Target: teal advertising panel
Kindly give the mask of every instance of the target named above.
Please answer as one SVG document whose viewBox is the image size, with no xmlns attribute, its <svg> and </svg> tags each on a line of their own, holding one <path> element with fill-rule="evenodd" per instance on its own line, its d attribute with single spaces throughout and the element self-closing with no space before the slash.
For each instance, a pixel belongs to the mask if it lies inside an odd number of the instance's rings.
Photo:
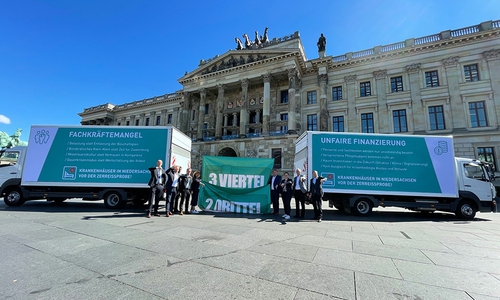
<svg viewBox="0 0 500 300">
<path fill-rule="evenodd" d="M 270 191 L 267 182 L 273 167 L 274 159 L 225 157 L 203 156 L 202 180 L 205 185 L 200 190 L 198 205 L 203 210 L 219 212 L 248 213 L 252 214 L 267 213 L 271 212 L 270 199 Z"/>
<path fill-rule="evenodd" d="M 150 176 L 148 167 L 155 166 L 157 159 L 165 160 L 167 156 L 169 133 L 170 128 L 162 127 L 119 127 L 97 126 L 66 127 L 50 126 L 33 126 L 31 130 L 28 149 L 23 176 L 23 185 L 35 185 L 43 183 L 57 183 L 64 186 L 84 185 L 146 187 Z"/>
<path fill-rule="evenodd" d="M 323 183 L 323 188 L 331 192 L 344 192 L 349 193 L 362 191 L 383 194 L 389 192 L 404 195 L 413 195 L 417 194 L 456 197 L 457 189 L 454 172 L 454 163 L 453 142 L 451 137 L 388 135 L 339 133 L 325 134 L 312 134 L 311 145 L 312 169 L 318 171 L 319 175 L 328 179 Z"/>
</svg>

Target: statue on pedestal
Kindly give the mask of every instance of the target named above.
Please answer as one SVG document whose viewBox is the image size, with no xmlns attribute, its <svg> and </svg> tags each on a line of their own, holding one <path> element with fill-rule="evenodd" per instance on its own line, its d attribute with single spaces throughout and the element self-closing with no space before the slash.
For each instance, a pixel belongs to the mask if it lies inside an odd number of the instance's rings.
<svg viewBox="0 0 500 300">
<path fill-rule="evenodd" d="M 319 53 L 320 52 L 324 52 L 326 48 L 326 39 L 323 34 L 322 32 L 321 35 L 317 43 Z"/>
</svg>

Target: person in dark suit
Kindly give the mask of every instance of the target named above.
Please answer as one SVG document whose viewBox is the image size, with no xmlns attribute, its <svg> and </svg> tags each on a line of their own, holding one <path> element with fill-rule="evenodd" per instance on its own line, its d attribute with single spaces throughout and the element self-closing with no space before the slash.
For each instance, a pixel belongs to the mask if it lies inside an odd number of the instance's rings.
<svg viewBox="0 0 500 300">
<path fill-rule="evenodd" d="M 191 188 L 191 211 L 189 211 L 193 214 L 197 214 L 200 213 L 196 210 L 196 206 L 198 205 L 198 199 L 200 188 L 200 186 L 204 186 L 204 185 L 201 181 L 200 172 L 196 170 L 193 174 L 193 180 Z"/>
<path fill-rule="evenodd" d="M 289 173 L 285 171 L 284 176 L 284 177 L 281 182 L 281 190 L 282 200 L 284 204 L 284 213 L 283 217 L 286 221 L 290 219 L 291 209 L 290 203 L 293 192 L 293 180 L 289 177 Z"/>
<path fill-rule="evenodd" d="M 172 202 L 173 198 L 175 198 L 177 186 L 178 184 L 178 174 L 179 166 L 175 165 L 166 170 L 165 175 L 166 173 L 166 182 L 165 186 L 166 192 L 166 217 L 168 217 L 173 214 L 172 209 L 173 209 Z"/>
<path fill-rule="evenodd" d="M 300 169 L 296 169 L 296 175 L 293 180 L 294 194 L 296 211 L 295 218 L 304 218 L 305 216 L 305 196 L 307 192 L 307 183 L 305 175 L 301 175 L 301 171 Z"/>
<path fill-rule="evenodd" d="M 310 196 L 314 211 L 314 216 L 313 220 L 317 220 L 318 222 L 322 222 L 322 200 L 323 192 L 322 183 L 327 179 L 319 176 L 316 170 L 312 172 L 312 177 L 314 177 L 310 180 L 309 191 L 308 196 Z"/>
<path fill-rule="evenodd" d="M 272 204 L 273 208 L 273 214 L 275 215 L 279 215 L 279 199 L 280 189 L 281 177 L 278 173 L 277 169 L 272 169 L 272 174 L 269 178 L 268 183 L 270 185 L 271 199 Z"/>
<path fill-rule="evenodd" d="M 151 189 L 151 193 L 149 201 L 147 218 L 150 218 L 152 213 L 156 216 L 160 216 L 158 212 L 159 201 L 163 198 L 164 186 L 167 180 L 163 168 L 162 170 L 162 165 L 163 161 L 158 159 L 156 167 L 152 167 L 148 169 L 151 173 L 151 177 L 148 183 Z M 154 202 L 154 208 L 152 207 Z"/>
<path fill-rule="evenodd" d="M 186 174 L 180 175 L 179 179 L 178 192 L 180 195 L 180 203 L 179 207 L 180 211 L 179 214 L 181 215 L 186 214 L 190 214 L 190 211 L 188 209 L 191 196 L 191 189 L 193 181 L 193 177 L 191 175 L 191 168 L 187 168 L 186 170 Z M 183 206 L 185 206 L 184 213 L 183 210 Z"/>
</svg>

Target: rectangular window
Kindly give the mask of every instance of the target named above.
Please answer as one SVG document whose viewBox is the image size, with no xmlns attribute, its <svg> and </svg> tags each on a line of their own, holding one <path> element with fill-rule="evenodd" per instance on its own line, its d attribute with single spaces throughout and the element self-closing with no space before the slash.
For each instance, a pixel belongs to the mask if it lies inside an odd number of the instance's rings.
<svg viewBox="0 0 500 300">
<path fill-rule="evenodd" d="M 140 120 L 136 119 L 138 120 L 135 120 L 135 126 L 139 126 L 139 124 Z"/>
<path fill-rule="evenodd" d="M 146 118 L 145 122 L 145 126 L 149 126 L 150 122 L 150 118 Z"/>
<path fill-rule="evenodd" d="M 479 81 L 478 65 L 476 64 L 473 64 L 469 65 L 465 65 L 464 68 L 465 81 L 468 82 Z"/>
<path fill-rule="evenodd" d="M 478 152 L 478 156 L 477 156 L 479 160 L 484 161 L 490 163 L 493 168 L 493 172 L 497 170 L 496 166 L 497 166 L 495 157 L 494 152 L 494 148 L 492 147 L 479 147 L 477 148 Z"/>
<path fill-rule="evenodd" d="M 196 110 L 193 109 L 192 112 L 192 121 L 195 121 L 196 114 Z"/>
<path fill-rule="evenodd" d="M 391 92 L 393 93 L 398 92 L 402 92 L 403 90 L 403 83 L 402 76 L 398 76 L 400 77 L 392 77 L 391 80 Z"/>
<path fill-rule="evenodd" d="M 253 111 L 249 113 L 249 123 L 258 123 L 257 120 L 257 115 L 255 111 Z"/>
<path fill-rule="evenodd" d="M 443 130 L 447 128 L 445 128 L 444 113 L 443 106 L 430 106 L 428 109 L 429 114 L 430 130 Z"/>
<path fill-rule="evenodd" d="M 126 126 L 129 126 L 130 125 L 130 121 L 126 121 Z"/>
<path fill-rule="evenodd" d="M 360 96 L 362 97 L 371 96 L 371 86 L 369 81 L 365 82 L 360 83 Z"/>
<path fill-rule="evenodd" d="M 372 133 L 374 132 L 374 128 L 373 113 L 366 113 L 361 115 L 361 122 L 362 132 L 365 133 Z"/>
<path fill-rule="evenodd" d="M 485 110 L 485 104 L 482 100 L 478 102 L 470 102 L 469 105 L 469 110 L 471 121 L 471 127 L 483 127 L 488 126 L 487 124 L 487 120 Z"/>
<path fill-rule="evenodd" d="M 167 119 L 167 124 L 172 124 L 173 115 L 172 114 L 168 114 Z"/>
<path fill-rule="evenodd" d="M 209 104 L 205 104 L 205 115 L 209 114 Z"/>
<path fill-rule="evenodd" d="M 307 115 L 307 130 L 310 131 L 317 131 L 317 115 L 315 114 L 311 115 Z"/>
<path fill-rule="evenodd" d="M 280 169 L 282 166 L 282 162 L 281 164 L 282 159 L 281 150 L 280 148 L 273 148 L 272 151 L 272 158 L 274 159 L 274 163 L 273 168 Z"/>
<path fill-rule="evenodd" d="M 308 92 L 307 93 L 307 104 L 316 104 L 317 102 L 317 96 L 316 91 L 310 91 Z"/>
<path fill-rule="evenodd" d="M 407 126 L 406 109 L 401 109 L 403 110 L 394 110 L 393 113 L 393 117 L 394 131 L 395 133 L 406 132 L 408 131 Z"/>
<path fill-rule="evenodd" d="M 433 71 L 425 72 L 425 75 L 426 87 L 435 87 L 439 86 L 439 84 L 438 71 L 436 70 Z"/>
<path fill-rule="evenodd" d="M 157 127 L 159 125 L 161 125 L 161 116 L 157 116 L 156 119 L 156 123 Z"/>
<path fill-rule="evenodd" d="M 342 86 L 337 86 L 332 88 L 332 100 L 335 101 L 342 100 Z"/>
<path fill-rule="evenodd" d="M 333 132 L 344 132 L 344 117 L 342 116 L 336 116 L 338 117 L 333 117 L 333 127 L 332 125 Z"/>
<path fill-rule="evenodd" d="M 280 120 L 283 121 L 287 121 L 288 119 L 288 113 L 282 113 L 284 114 L 280 114 Z M 284 125 L 280 127 L 280 131 L 283 132 L 287 132 L 288 130 L 288 125 Z"/>
<path fill-rule="evenodd" d="M 281 91 L 281 102 L 279 103 L 283 104 L 287 104 L 288 102 L 288 90 L 283 90 L 285 91 Z"/>
</svg>

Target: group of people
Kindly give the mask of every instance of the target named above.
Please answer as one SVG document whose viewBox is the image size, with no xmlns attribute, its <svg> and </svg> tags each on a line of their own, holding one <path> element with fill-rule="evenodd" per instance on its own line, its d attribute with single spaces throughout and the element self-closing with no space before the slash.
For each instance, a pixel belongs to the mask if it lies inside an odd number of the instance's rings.
<svg viewBox="0 0 500 300">
<path fill-rule="evenodd" d="M 312 177 L 310 180 L 309 189 L 307 189 L 307 180 L 305 176 L 301 174 L 301 170 L 296 168 L 296 175 L 293 179 L 289 177 L 288 171 L 283 174 L 283 178 L 279 175 L 277 169 L 273 169 L 272 174 L 269 178 L 268 183 L 270 185 L 271 193 L 271 199 L 274 215 L 279 215 L 279 196 L 281 195 L 284 206 L 284 215 L 282 216 L 285 220 L 289 220 L 291 217 L 291 199 L 294 195 L 296 209 L 295 218 L 305 218 L 305 204 L 313 204 L 314 214 L 313 220 L 321 222 L 323 213 L 322 208 L 322 203 L 323 191 L 322 184 L 326 179 L 326 178 L 318 176 L 317 170 L 312 172 Z"/>
<path fill-rule="evenodd" d="M 175 165 L 166 170 L 162 168 L 163 160 L 158 160 L 155 167 L 148 168 L 151 173 L 151 177 L 148 184 L 151 189 L 151 196 L 149 201 L 147 218 L 151 218 L 151 216 L 160 216 L 158 209 L 160 200 L 166 200 L 165 218 L 177 213 L 181 215 L 186 214 L 195 214 L 199 212 L 196 209 L 200 187 L 202 184 L 200 171 L 195 171 L 191 176 L 191 169 L 187 168 L 185 174 L 181 174 L 181 166 Z M 190 204 L 191 208 L 188 209 Z"/>
</svg>

